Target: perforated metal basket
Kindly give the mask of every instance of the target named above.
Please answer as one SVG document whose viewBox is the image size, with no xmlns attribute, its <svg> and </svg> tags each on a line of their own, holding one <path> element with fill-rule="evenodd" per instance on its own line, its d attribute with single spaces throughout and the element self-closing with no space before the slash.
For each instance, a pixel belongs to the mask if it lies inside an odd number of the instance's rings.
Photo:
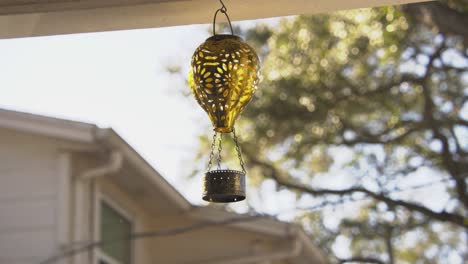
<svg viewBox="0 0 468 264">
<path fill-rule="evenodd" d="M 245 173 L 240 171 L 232 170 L 214 170 L 206 173 L 203 182 L 203 200 L 211 202 L 221 203 L 225 203 L 236 202 L 241 201 L 245 199 Z"/>
</svg>

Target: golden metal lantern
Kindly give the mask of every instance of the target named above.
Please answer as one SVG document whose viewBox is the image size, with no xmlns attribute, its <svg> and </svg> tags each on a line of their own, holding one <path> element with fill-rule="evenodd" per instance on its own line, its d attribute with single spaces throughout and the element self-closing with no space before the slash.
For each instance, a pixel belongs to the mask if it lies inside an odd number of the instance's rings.
<svg viewBox="0 0 468 264">
<path fill-rule="evenodd" d="M 257 87 L 258 81 L 259 61 L 257 56 L 251 47 L 244 42 L 240 37 L 232 35 L 213 35 L 197 48 L 192 58 L 191 70 L 189 74 L 189 82 L 191 90 L 200 106 L 205 110 L 211 121 L 215 131 L 223 133 L 228 133 L 232 131 L 235 122 L 239 115 L 246 105 L 251 99 Z"/>
<path fill-rule="evenodd" d="M 234 127 L 235 122 L 256 91 L 259 78 L 259 60 L 254 50 L 239 37 L 234 35 L 226 7 L 220 0 L 222 7 L 215 12 L 213 24 L 213 36 L 209 38 L 196 49 L 192 58 L 188 79 L 191 91 L 198 103 L 208 115 L 214 129 L 214 133 L 207 173 L 204 178 L 204 186 L 203 199 L 212 202 L 233 202 L 245 200 L 245 168 Z M 222 133 L 232 133 L 242 171 L 221 169 Z M 231 29 L 231 35 L 226 34 L 218 35 L 215 32 L 216 17 L 219 12 L 225 14 Z M 218 147 L 218 165 L 217 170 L 211 170 L 218 133 L 220 133 Z"/>
</svg>

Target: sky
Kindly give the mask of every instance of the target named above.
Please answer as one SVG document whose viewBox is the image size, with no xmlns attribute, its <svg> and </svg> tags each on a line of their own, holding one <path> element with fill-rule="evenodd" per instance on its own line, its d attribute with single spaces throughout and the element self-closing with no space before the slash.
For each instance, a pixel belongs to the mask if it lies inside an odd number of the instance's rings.
<svg viewBox="0 0 468 264">
<path fill-rule="evenodd" d="M 191 203 L 201 205 L 207 204 L 201 198 L 202 183 L 201 174 L 189 179 L 192 170 L 206 166 L 193 161 L 198 150 L 199 136 L 207 133 L 211 136 L 211 124 L 207 116 L 191 96 L 185 96 L 190 93 L 185 81 L 193 51 L 210 35 L 208 24 L 154 29 L 132 30 L 14 39 L 0 40 L 0 108 L 21 111 L 96 124 L 102 128 L 111 127 L 119 134 Z M 281 212 L 280 220 L 292 220 L 295 214 L 294 205 L 296 198 L 294 194 L 284 190 L 279 192 L 274 182 L 268 179 L 260 187 L 260 193 L 247 188 L 248 202 L 233 203 L 232 208 L 239 212 L 247 212 L 252 205 L 259 212 L 273 214 Z M 278 23 L 279 19 L 265 19 L 254 21 L 246 21 L 235 24 L 244 27 L 260 22 L 272 25 Z M 167 69 L 172 66 L 181 66 L 181 75 L 171 74 Z"/>
<path fill-rule="evenodd" d="M 194 157 L 198 150 L 198 137 L 205 133 L 211 134 L 211 125 L 208 118 L 192 97 L 186 95 L 190 93 L 185 81 L 193 51 L 210 35 L 209 25 L 192 25 L 175 27 L 66 35 L 0 40 L 0 108 L 50 116 L 95 124 L 104 128 L 111 127 L 120 135 L 179 191 L 193 204 L 205 204 L 201 198 L 201 175 L 188 179 L 189 174 L 201 165 L 195 163 Z M 273 210 L 279 203 L 288 208 L 294 196 L 286 196 L 272 200 L 264 206 Z M 167 68 L 172 66 L 181 66 L 182 75 L 171 74 Z M 276 191 L 273 183 L 264 185 L 265 191 Z M 279 19 L 262 19 L 262 23 L 275 24 Z M 247 205 L 238 202 L 237 209 L 247 211 Z M 254 20 L 235 24 L 246 26 L 254 24 Z M 261 203 L 258 197 L 257 204 Z"/>
<path fill-rule="evenodd" d="M 195 162 L 194 158 L 198 150 L 199 136 L 207 133 L 211 136 L 211 124 L 207 116 L 190 95 L 190 90 L 185 81 L 193 51 L 210 35 L 210 25 L 185 26 L 148 29 L 11 39 L 0 39 L 0 108 L 95 124 L 102 128 L 112 128 L 121 136 L 190 202 L 197 205 L 207 205 L 202 199 L 202 174 L 191 178 L 187 177 L 195 170 L 206 165 Z M 235 203 L 232 207 L 238 212 L 247 212 L 250 206 L 254 206 L 259 212 L 272 214 L 287 209 L 284 220 L 292 220 L 295 210 L 290 210 L 296 198 L 294 194 L 284 191 L 278 191 L 275 184 L 270 180 L 261 186 L 261 193 L 247 188 L 248 202 Z M 180 66 L 182 74 L 171 74 L 167 69 L 173 66 Z M 235 24 L 242 27 L 250 26 L 259 21 L 246 21 Z M 260 21 L 271 25 L 278 23 L 279 19 L 261 19 Z"/>
<path fill-rule="evenodd" d="M 193 51 L 210 35 L 208 24 L 154 29 L 133 30 L 0 40 L 0 108 L 56 117 L 95 124 L 104 128 L 111 127 L 119 134 L 191 203 L 201 205 L 206 204 L 201 198 L 201 174 L 193 178 L 187 176 L 196 168 L 200 168 L 200 164 L 195 164 L 194 157 L 198 150 L 199 136 L 204 133 L 211 135 L 211 125 L 208 118 L 192 97 L 184 95 L 190 92 L 185 80 Z M 261 192 L 255 192 L 247 189 L 248 202 L 260 212 L 274 214 L 281 211 L 283 220 L 291 220 L 295 214 L 293 207 L 296 198 L 294 194 L 286 191 L 278 191 L 273 181 L 269 180 L 260 186 Z M 239 212 L 246 212 L 248 208 L 246 201 L 233 204 L 233 209 Z M 171 74 L 167 69 L 172 66 L 181 66 L 182 75 Z M 271 24 L 277 23 L 279 19 L 265 19 L 260 22 Z M 236 24 L 243 26 L 253 25 L 254 20 Z"/>
<path fill-rule="evenodd" d="M 101 127 L 111 127 L 120 135 L 165 178 L 193 204 L 205 204 L 201 198 L 201 174 L 193 178 L 187 178 L 192 171 L 205 165 L 195 164 L 194 157 L 198 150 L 199 136 L 207 133 L 211 136 L 211 124 L 207 116 L 191 96 L 185 96 L 191 93 L 185 81 L 193 51 L 210 35 L 208 24 L 175 27 L 66 35 L 15 39 L 0 40 L 0 108 L 21 111 L 96 124 Z M 286 191 L 278 191 L 273 181 L 267 181 L 260 186 L 262 192 L 248 192 L 249 204 L 261 212 L 274 214 L 280 211 L 287 211 L 283 215 L 284 219 L 292 219 L 296 210 L 290 210 L 296 199 L 295 195 Z M 280 19 L 263 19 L 254 21 L 235 22 L 237 26 L 245 27 L 258 22 L 274 25 Z M 244 202 L 233 204 L 234 209 L 240 212 L 248 211 L 248 205 Z M 167 69 L 172 66 L 181 66 L 181 75 L 171 74 Z"/>
<path fill-rule="evenodd" d="M 192 168 L 190 161 L 197 146 L 198 135 L 208 128 L 209 122 L 193 99 L 183 95 L 184 89 L 188 91 L 183 78 L 171 75 L 167 70 L 168 66 L 178 65 L 182 66 L 184 73 L 188 68 L 191 56 L 196 47 L 208 37 L 208 27 L 203 25 L 155 29 L 135 30 L 0 40 L 0 108 L 40 114 L 96 124 L 101 127 L 112 127 L 168 180 L 179 187 L 184 183 L 179 179 Z"/>
<path fill-rule="evenodd" d="M 0 40 L 0 108 L 40 114 L 96 124 L 101 127 L 111 127 L 120 135 L 191 202 L 195 204 L 203 204 L 201 197 L 201 175 L 191 179 L 187 177 L 195 168 L 201 167 L 193 161 L 198 149 L 198 137 L 203 134 L 211 134 L 210 123 L 206 115 L 191 96 L 183 95 L 190 93 L 185 81 L 193 51 L 209 36 L 210 25 L 192 25 L 175 27 L 66 35 Z M 296 199 L 293 193 L 278 191 L 273 181 L 267 181 L 260 186 L 261 192 L 248 193 L 250 203 L 263 212 L 274 213 L 291 208 Z M 336 166 L 327 175 L 340 175 L 327 182 L 328 176 L 317 177 L 323 187 L 334 188 L 345 188 L 348 181 L 346 172 L 340 171 L 340 164 L 346 163 L 350 155 L 346 155 L 339 149 L 334 157 Z M 279 22 L 278 18 L 251 21 L 236 22 L 235 25 L 245 27 L 259 22 L 273 25 Z M 182 75 L 171 74 L 167 68 L 172 66 L 180 66 Z M 237 203 L 234 208 L 243 211 L 247 210 L 245 203 Z M 445 199 L 441 199 L 439 207 L 444 205 Z"/>
</svg>

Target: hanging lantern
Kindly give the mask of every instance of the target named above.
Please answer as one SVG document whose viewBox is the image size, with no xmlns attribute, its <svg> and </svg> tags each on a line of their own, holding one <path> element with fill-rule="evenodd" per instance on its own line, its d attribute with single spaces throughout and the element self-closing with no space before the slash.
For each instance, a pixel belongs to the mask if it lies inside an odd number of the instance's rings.
<svg viewBox="0 0 468 264">
<path fill-rule="evenodd" d="M 254 50 L 239 37 L 233 34 L 232 26 L 225 5 L 220 0 L 222 7 L 214 14 L 213 29 L 213 36 L 209 38 L 196 49 L 193 56 L 189 73 L 189 84 L 192 92 L 198 103 L 208 115 L 214 129 L 214 133 L 208 168 L 204 178 L 204 188 L 203 199 L 212 202 L 233 202 L 245 200 L 245 170 L 239 145 L 234 126 L 236 120 L 249 102 L 257 88 L 259 73 L 259 60 Z M 232 134 L 242 171 L 232 170 L 221 170 L 222 134 Z M 226 15 L 232 34 L 216 34 L 215 30 L 216 18 L 218 11 Z M 215 155 L 216 140 L 218 143 L 218 165 L 217 170 L 211 170 L 212 162 Z"/>
</svg>

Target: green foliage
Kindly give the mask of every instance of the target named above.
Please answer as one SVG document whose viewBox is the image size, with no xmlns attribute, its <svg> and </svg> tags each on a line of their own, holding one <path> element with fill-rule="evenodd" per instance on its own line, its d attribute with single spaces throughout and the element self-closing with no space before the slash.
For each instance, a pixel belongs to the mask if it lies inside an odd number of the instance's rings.
<svg viewBox="0 0 468 264">
<path fill-rule="evenodd" d="M 336 228 L 327 227 L 327 218 L 334 214 L 313 211 L 299 214 L 297 219 L 329 253 L 338 236 L 345 236 L 350 242 L 350 249 L 354 255 L 378 258 L 387 263 L 447 263 L 448 256 L 455 254 L 462 260 L 466 251 L 463 222 L 450 217 L 455 216 L 459 219 L 467 214 L 468 204 L 466 189 L 468 140 L 468 127 L 466 102 L 468 95 L 468 53 L 466 45 L 467 35 L 453 33 L 461 27 L 448 27 L 440 22 L 440 17 L 454 12 L 467 12 L 466 3 L 454 0 L 441 3 L 353 10 L 312 16 L 300 16 L 283 20 L 276 26 L 259 25 L 244 32 L 244 37 L 258 50 L 263 62 L 263 79 L 258 91 L 239 122 L 249 173 L 258 186 L 266 177 L 276 180 L 279 186 L 297 194 L 298 199 L 314 196 L 317 202 L 336 204 L 337 196 L 344 201 L 353 201 L 356 192 L 352 190 L 339 195 L 315 191 L 323 188 L 316 176 L 333 181 L 332 171 L 346 172 L 349 187 L 361 187 L 390 199 L 429 204 L 429 212 L 403 204 L 396 204 L 375 196 L 364 195 L 367 200 L 356 205 L 356 214 L 344 216 Z M 444 188 L 439 195 L 450 196 L 444 208 L 432 209 L 429 201 L 415 200 L 401 191 L 413 177 L 429 174 L 416 180 L 421 185 L 437 178 Z M 444 13 L 431 13 L 435 5 L 444 5 Z M 343 151 L 349 152 L 346 162 L 336 163 Z M 424 19 L 415 15 L 426 11 Z M 307 188 L 294 188 L 298 184 Z M 436 235 L 443 230 L 445 236 Z"/>
</svg>

